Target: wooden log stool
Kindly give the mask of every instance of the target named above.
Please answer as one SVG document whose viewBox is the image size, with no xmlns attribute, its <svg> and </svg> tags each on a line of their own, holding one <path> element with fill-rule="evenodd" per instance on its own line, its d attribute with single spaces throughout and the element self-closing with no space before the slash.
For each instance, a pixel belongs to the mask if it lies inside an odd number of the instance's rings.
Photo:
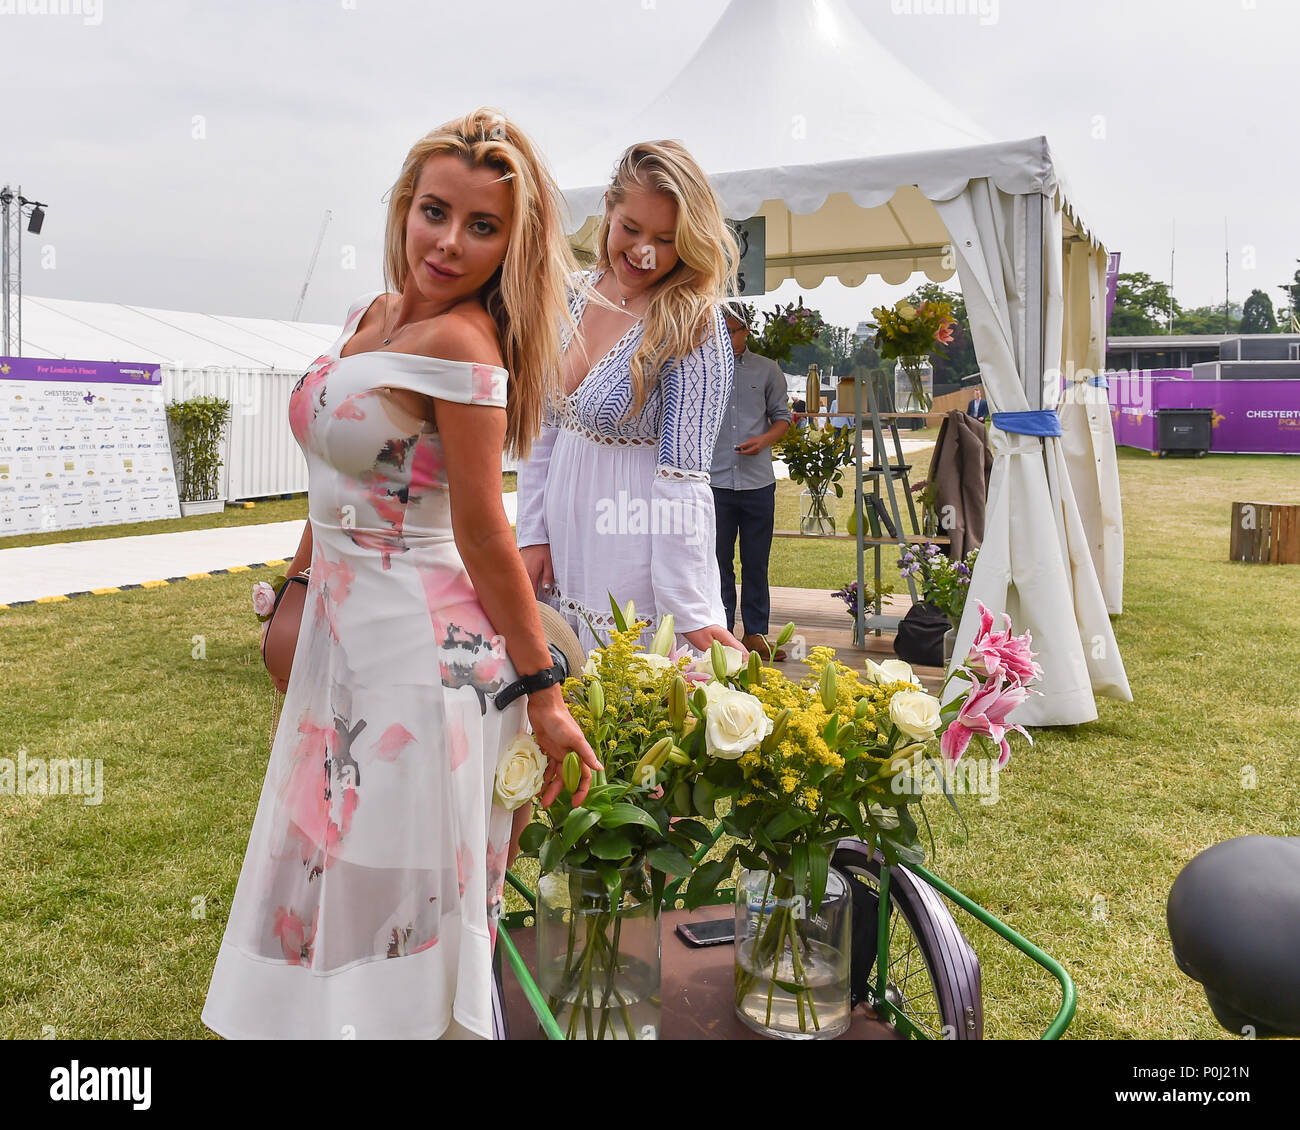
<svg viewBox="0 0 1300 1130">
<path fill-rule="evenodd" d="M 1240 562 L 1286 564 L 1300 564 L 1300 504 L 1274 504 L 1233 502 L 1232 507 L 1232 519 L 1229 556 L 1231 561 Z"/>
</svg>

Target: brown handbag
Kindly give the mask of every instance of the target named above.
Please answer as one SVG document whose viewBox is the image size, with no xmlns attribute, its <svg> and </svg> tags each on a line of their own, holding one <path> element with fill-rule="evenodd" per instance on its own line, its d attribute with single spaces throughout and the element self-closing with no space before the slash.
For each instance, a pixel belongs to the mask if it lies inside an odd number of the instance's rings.
<svg viewBox="0 0 1300 1130">
<path fill-rule="evenodd" d="M 265 665 L 272 678 L 287 683 L 290 676 L 308 588 L 310 569 L 287 578 L 278 590 L 262 641 L 261 650 Z"/>
</svg>

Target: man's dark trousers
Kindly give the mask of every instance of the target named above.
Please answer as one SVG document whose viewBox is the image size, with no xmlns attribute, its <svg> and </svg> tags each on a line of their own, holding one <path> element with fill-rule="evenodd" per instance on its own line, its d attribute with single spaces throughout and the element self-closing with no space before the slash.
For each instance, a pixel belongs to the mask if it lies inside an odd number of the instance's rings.
<svg viewBox="0 0 1300 1130">
<path fill-rule="evenodd" d="M 743 634 L 766 634 L 769 629 L 770 603 L 768 581 L 768 564 L 773 531 L 776 483 L 764 487 L 746 490 L 734 490 L 714 487 L 717 555 L 721 579 L 722 598 L 727 617 L 726 627 L 731 631 L 735 623 L 737 599 L 734 557 L 737 534 L 740 540 Z"/>
</svg>

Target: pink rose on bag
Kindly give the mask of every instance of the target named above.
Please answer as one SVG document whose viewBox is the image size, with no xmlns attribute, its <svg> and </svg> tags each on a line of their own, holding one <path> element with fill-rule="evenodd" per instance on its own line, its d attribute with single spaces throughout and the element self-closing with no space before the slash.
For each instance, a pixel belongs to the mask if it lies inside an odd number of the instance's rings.
<svg viewBox="0 0 1300 1130">
<path fill-rule="evenodd" d="M 1020 687 L 1043 676 L 1042 667 L 1033 660 L 1035 653 L 1030 650 L 1031 637 L 1029 631 L 1018 637 L 1011 635 L 1011 618 L 1004 613 L 1005 625 L 1003 631 L 993 632 L 993 614 L 979 601 L 980 626 L 965 664 L 973 671 L 990 679 L 1004 677 Z"/>
<path fill-rule="evenodd" d="M 264 581 L 259 581 L 253 587 L 253 604 L 254 612 L 260 620 L 264 621 L 271 615 L 274 605 L 276 592 L 272 585 Z"/>
<path fill-rule="evenodd" d="M 1013 730 L 1022 734 L 1032 743 L 1032 738 L 1022 726 L 1006 723 L 1007 716 L 1029 696 L 1029 690 L 1017 684 L 1005 685 L 1002 678 L 982 684 L 972 676 L 973 688 L 956 717 L 943 732 L 940 741 L 941 753 L 953 763 L 960 758 L 974 735 L 983 736 L 1000 745 L 999 767 L 1005 764 L 1011 754 L 1006 734 Z"/>
</svg>

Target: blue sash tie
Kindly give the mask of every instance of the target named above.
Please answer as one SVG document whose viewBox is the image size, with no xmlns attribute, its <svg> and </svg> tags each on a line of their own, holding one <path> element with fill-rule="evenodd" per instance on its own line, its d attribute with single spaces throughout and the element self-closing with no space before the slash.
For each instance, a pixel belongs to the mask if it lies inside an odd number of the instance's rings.
<svg viewBox="0 0 1300 1130">
<path fill-rule="evenodd" d="M 1055 410 L 1033 410 L 1017 412 L 994 412 L 991 417 L 993 425 L 1006 432 L 1041 437 L 1058 437 L 1062 435 L 1060 420 Z"/>
</svg>

